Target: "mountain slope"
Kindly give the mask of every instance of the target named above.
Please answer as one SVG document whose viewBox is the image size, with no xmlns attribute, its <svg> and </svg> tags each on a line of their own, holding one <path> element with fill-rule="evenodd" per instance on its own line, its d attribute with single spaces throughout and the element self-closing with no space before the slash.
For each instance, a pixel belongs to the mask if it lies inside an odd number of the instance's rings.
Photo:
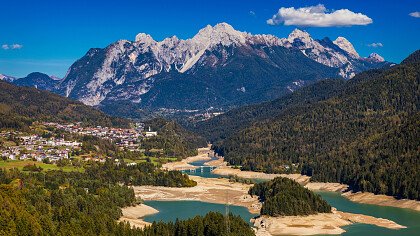
<svg viewBox="0 0 420 236">
<path fill-rule="evenodd" d="M 27 77 L 17 79 L 11 82 L 14 84 L 19 86 L 34 87 L 42 90 L 53 91 L 57 85 L 59 81 L 59 80 L 42 73 L 37 72 L 33 72 L 26 76 Z"/>
<path fill-rule="evenodd" d="M 302 88 L 292 93 L 275 100 L 258 104 L 246 106 L 231 110 L 225 113 L 208 120 L 203 121 L 192 124 L 190 128 L 206 137 L 212 142 L 219 141 L 227 137 L 231 134 L 240 129 L 248 126 L 254 122 L 259 120 L 263 120 L 278 116 L 280 114 L 286 109 L 297 106 L 308 104 L 327 99 L 336 94 L 345 83 L 345 81 L 340 79 L 330 79 L 324 80 Z"/>
<path fill-rule="evenodd" d="M 328 39 L 318 40 L 312 39 L 308 33 L 300 30 L 295 30 L 286 38 L 281 38 L 271 35 L 254 35 L 236 30 L 225 22 L 213 26 L 207 26 L 199 31 L 193 38 L 184 40 L 174 36 L 158 42 L 149 35 L 142 33 L 137 35 L 135 41 L 120 40 L 104 48 L 94 48 L 89 50 L 84 57 L 78 60 L 70 67 L 66 76 L 58 82 L 46 79 L 32 80 L 25 79 L 21 84 L 46 89 L 92 106 L 97 106 L 108 113 L 136 117 L 143 113 L 169 110 L 179 112 L 190 110 L 203 110 L 211 108 L 225 110 L 230 108 L 274 99 L 321 79 L 338 77 L 351 78 L 356 73 L 371 68 L 379 68 L 391 64 L 378 60 L 379 56 L 368 58 L 361 58 L 347 39 L 340 37 L 333 41 Z"/>
<path fill-rule="evenodd" d="M 84 125 L 121 126 L 125 127 L 128 126 L 128 121 L 123 119 L 113 118 L 106 115 L 102 112 L 78 102 L 73 101 L 67 98 L 64 98 L 46 91 L 42 91 L 34 88 L 23 87 L 19 87 L 0 80 L 0 128 L 25 128 L 33 122 L 38 121 L 69 122 L 83 122 Z"/>
<path fill-rule="evenodd" d="M 420 199 L 420 158 L 419 154 L 420 138 L 419 126 L 420 88 L 420 63 L 416 59 L 417 51 L 403 63 L 387 70 L 381 71 L 376 70 L 363 73 L 348 81 L 332 96 L 327 99 L 306 104 L 302 103 L 283 110 L 274 117 L 257 121 L 233 133 L 220 144 L 215 145 L 216 150 L 232 164 L 241 165 L 243 169 L 271 172 L 287 172 L 293 162 L 303 174 L 312 175 L 312 180 L 347 183 L 355 190 L 391 195 L 403 198 Z"/>
</svg>

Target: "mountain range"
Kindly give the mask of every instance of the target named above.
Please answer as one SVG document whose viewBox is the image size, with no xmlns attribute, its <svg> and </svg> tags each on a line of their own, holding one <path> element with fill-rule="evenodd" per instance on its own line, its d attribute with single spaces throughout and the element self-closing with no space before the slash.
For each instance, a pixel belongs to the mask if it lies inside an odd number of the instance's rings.
<svg viewBox="0 0 420 236">
<path fill-rule="evenodd" d="M 40 73 L 31 73 L 26 78 L 8 80 L 18 85 L 32 86 L 51 91 L 92 106 L 97 106 L 110 114 L 135 117 L 140 114 L 135 111 L 148 110 L 163 110 L 188 111 L 214 108 L 223 109 L 275 99 L 281 96 L 320 79 L 340 77 L 347 79 L 362 71 L 373 68 L 380 68 L 393 65 L 374 53 L 366 58 L 360 57 L 352 45 L 347 39 L 340 37 L 333 41 L 327 38 L 320 40 L 313 39 L 307 32 L 296 29 L 286 38 L 281 38 L 271 35 L 254 35 L 236 30 L 227 23 L 221 23 L 214 26 L 209 25 L 202 29 L 192 39 L 182 40 L 174 36 L 158 42 L 149 35 L 141 33 L 136 36 L 134 41 L 120 40 L 104 48 L 93 48 L 71 66 L 63 79 L 59 80 Z"/>
</svg>

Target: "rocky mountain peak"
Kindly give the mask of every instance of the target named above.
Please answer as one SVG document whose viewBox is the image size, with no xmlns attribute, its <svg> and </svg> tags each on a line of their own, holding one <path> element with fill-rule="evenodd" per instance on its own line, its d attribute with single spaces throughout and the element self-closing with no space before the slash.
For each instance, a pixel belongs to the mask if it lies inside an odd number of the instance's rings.
<svg viewBox="0 0 420 236">
<path fill-rule="evenodd" d="M 301 30 L 296 28 L 296 29 L 291 32 L 287 38 L 290 43 L 293 43 L 295 39 L 299 39 L 304 43 L 308 43 L 313 40 L 308 32 Z"/>
<path fill-rule="evenodd" d="M 211 46 L 214 45 L 221 44 L 225 46 L 229 46 L 233 44 L 243 44 L 246 42 L 246 38 L 247 34 L 236 30 L 230 25 L 226 23 L 219 23 L 213 27 L 209 25 L 199 31 L 191 40 L 192 41 L 199 44 L 206 44 Z"/>
<path fill-rule="evenodd" d="M 343 50 L 345 51 L 355 58 L 360 58 L 359 54 L 357 52 L 354 48 L 352 44 L 345 38 L 340 36 L 335 40 L 332 42 Z"/>
<path fill-rule="evenodd" d="M 135 42 L 140 44 L 142 43 L 146 45 L 151 45 L 156 43 L 156 42 L 152 37 L 151 35 L 143 33 L 138 33 L 140 34 L 137 34 L 135 38 Z"/>
<path fill-rule="evenodd" d="M 383 62 L 385 61 L 383 57 L 376 53 L 371 53 L 368 57 L 367 59 L 374 62 Z"/>
</svg>

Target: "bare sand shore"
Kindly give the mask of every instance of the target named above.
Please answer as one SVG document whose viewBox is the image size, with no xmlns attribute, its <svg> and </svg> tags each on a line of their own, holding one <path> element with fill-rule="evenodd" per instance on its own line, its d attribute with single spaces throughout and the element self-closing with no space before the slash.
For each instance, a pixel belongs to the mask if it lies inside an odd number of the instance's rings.
<svg viewBox="0 0 420 236">
<path fill-rule="evenodd" d="M 162 169 L 169 170 L 176 170 L 191 169 L 195 168 L 194 166 L 189 164 L 189 163 L 197 161 L 205 160 L 209 160 L 209 162 L 212 158 L 210 157 L 213 155 L 213 151 L 210 150 L 211 146 L 209 145 L 208 147 L 200 148 L 198 150 L 198 155 L 194 156 L 188 157 L 180 161 L 174 162 L 170 162 L 162 165 Z"/>
<path fill-rule="evenodd" d="M 122 212 L 123 216 L 120 217 L 119 221 L 125 221 L 129 222 L 132 227 L 137 227 L 142 228 L 151 224 L 151 223 L 147 222 L 142 219 L 144 216 L 158 213 L 158 210 L 144 204 L 140 204 L 140 205 L 130 207 L 122 208 Z"/>
<path fill-rule="evenodd" d="M 246 207 L 252 213 L 258 214 L 261 208 L 261 204 L 256 197 L 252 197 L 248 194 L 248 190 L 251 185 L 240 183 L 233 183 L 226 179 L 222 178 L 204 178 L 197 176 L 189 176 L 198 183 L 197 186 L 189 188 L 176 188 L 156 186 L 138 186 L 134 187 L 135 194 L 145 200 L 177 201 L 180 200 L 191 200 L 215 203 L 225 204 L 228 200 L 229 204 Z M 346 232 L 339 227 L 358 222 L 394 229 L 404 228 L 404 227 L 386 219 L 377 218 L 370 216 L 342 212 L 334 210 L 333 213 L 312 215 L 308 216 L 278 217 L 272 217 L 262 216 L 255 220 L 255 226 L 258 228 L 257 235 L 302 235 L 325 234 L 340 234 Z"/>
<path fill-rule="evenodd" d="M 315 182 L 308 182 L 308 183 L 304 185 L 304 186 L 310 190 L 314 191 L 315 190 L 322 191 L 341 192 L 342 192 L 348 189 L 349 186 L 344 184 L 337 183 L 333 183 Z"/>
<path fill-rule="evenodd" d="M 243 171 L 239 169 L 235 169 L 229 166 L 225 165 L 211 171 L 215 174 L 223 175 L 227 176 L 231 175 L 235 175 L 242 178 L 253 179 L 262 179 L 269 180 L 273 179 L 277 177 L 284 177 L 292 179 L 311 190 L 329 191 L 338 192 L 342 192 L 348 189 L 348 185 L 337 183 L 310 182 L 310 177 L 305 175 L 297 174 L 268 174 L 260 172 L 247 171 Z"/>
<path fill-rule="evenodd" d="M 135 186 L 134 188 L 135 194 L 145 200 L 161 200 L 165 201 L 182 200 L 191 200 L 223 204 L 229 203 L 229 204 L 246 207 L 252 213 L 259 213 L 261 206 L 261 204 L 256 197 L 251 197 L 247 192 L 252 185 L 240 183 L 231 183 L 228 179 L 220 178 L 219 179 L 213 178 L 204 178 L 197 176 L 189 176 L 198 183 L 197 186 L 188 188 L 176 188 L 156 186 Z"/>
<path fill-rule="evenodd" d="M 383 206 L 389 206 L 394 207 L 411 209 L 413 210 L 420 211 L 420 201 L 404 199 L 395 199 L 395 198 L 391 196 L 381 195 L 376 195 L 372 193 L 364 192 L 365 193 L 359 192 L 355 193 L 349 192 L 348 192 L 341 194 L 345 197 L 350 200 L 355 202 L 367 204 L 371 204 Z"/>
<path fill-rule="evenodd" d="M 218 159 L 212 160 L 205 163 L 204 164 L 204 165 L 209 166 L 214 166 L 219 167 L 226 166 L 227 164 L 222 157 L 218 157 Z"/>
<path fill-rule="evenodd" d="M 238 177 L 252 179 L 265 179 L 270 180 L 274 178 L 279 176 L 289 178 L 294 180 L 301 184 L 310 190 L 314 191 L 315 190 L 322 191 L 339 192 L 341 193 L 348 190 L 349 186 L 344 184 L 336 183 L 310 182 L 310 177 L 298 174 L 268 174 L 259 172 L 247 171 L 242 171 L 239 169 L 235 169 L 230 166 L 227 166 L 226 164 L 217 168 L 212 171 L 214 174 L 225 175 L 225 176 L 232 175 L 237 175 Z M 398 200 L 391 196 L 381 195 L 376 195 L 372 193 L 362 193 L 360 192 L 356 193 L 348 192 L 341 194 L 348 199 L 355 202 L 369 204 L 384 206 L 388 206 L 400 208 L 405 208 L 420 211 L 420 201 L 404 199 Z"/>
<path fill-rule="evenodd" d="M 256 234 L 257 236 L 280 235 L 304 235 L 327 234 L 341 234 L 346 231 L 340 227 L 356 223 L 371 224 L 392 229 L 396 229 L 407 228 L 389 220 L 358 214 L 346 213 L 333 209 L 333 213 L 322 213 L 314 215 L 304 216 L 294 216 L 276 217 L 262 216 L 252 221 L 257 229 Z"/>
<path fill-rule="evenodd" d="M 269 174 L 261 172 L 247 171 L 243 171 L 239 169 L 235 169 L 229 166 L 222 166 L 217 168 L 212 171 L 215 174 L 227 176 L 231 175 L 235 175 L 241 178 L 254 179 L 259 179 L 270 180 L 280 176 L 292 179 L 299 183 L 304 185 L 305 184 L 309 182 L 310 177 L 298 174 Z"/>
</svg>

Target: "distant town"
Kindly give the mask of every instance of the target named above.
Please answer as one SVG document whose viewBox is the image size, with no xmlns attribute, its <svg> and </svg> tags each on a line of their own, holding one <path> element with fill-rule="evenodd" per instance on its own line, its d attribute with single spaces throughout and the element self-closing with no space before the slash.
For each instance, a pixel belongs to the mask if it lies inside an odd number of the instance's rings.
<svg viewBox="0 0 420 236">
<path fill-rule="evenodd" d="M 63 138 L 59 138 L 52 136 L 45 135 L 31 134 L 15 131 L 4 131 L 0 133 L 0 141 L 4 143 L 0 147 L 0 154 L 3 160 L 26 160 L 47 161 L 53 163 L 63 159 L 69 159 L 73 153 L 81 150 L 83 144 L 78 140 L 66 140 Z M 152 131 L 149 126 L 146 131 L 143 123 L 135 123 L 132 128 L 127 129 L 103 127 L 99 126 L 95 127 L 83 127 L 81 123 L 60 124 L 48 122 L 49 123 L 42 123 L 45 127 L 54 128 L 72 134 L 76 134 L 82 136 L 92 136 L 104 139 L 110 140 L 118 146 L 121 150 L 132 151 L 141 151 L 140 144 L 142 139 L 156 136 L 159 134 L 155 131 Z M 97 161 L 104 162 L 106 157 L 97 158 Z"/>
</svg>

